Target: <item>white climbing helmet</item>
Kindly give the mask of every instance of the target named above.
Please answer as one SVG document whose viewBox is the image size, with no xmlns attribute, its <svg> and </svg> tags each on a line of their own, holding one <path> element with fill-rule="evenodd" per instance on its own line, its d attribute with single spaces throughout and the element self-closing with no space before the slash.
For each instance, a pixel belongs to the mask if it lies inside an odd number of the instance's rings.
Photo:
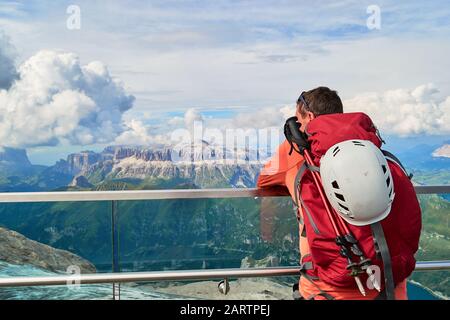
<svg viewBox="0 0 450 320">
<path fill-rule="evenodd" d="M 368 225 L 383 220 L 390 212 L 392 203 L 394 199 L 393 180 L 387 161 L 380 149 L 368 140 L 347 140 L 331 147 L 321 159 L 320 172 L 324 189 L 327 197 L 334 209 L 344 220 L 353 225 L 360 226 Z"/>
</svg>

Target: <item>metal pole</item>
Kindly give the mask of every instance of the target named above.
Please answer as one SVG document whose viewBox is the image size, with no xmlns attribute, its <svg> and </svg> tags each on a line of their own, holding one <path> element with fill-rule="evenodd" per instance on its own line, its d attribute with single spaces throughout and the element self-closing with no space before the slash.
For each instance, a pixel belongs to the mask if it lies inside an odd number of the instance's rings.
<svg viewBox="0 0 450 320">
<path fill-rule="evenodd" d="M 112 243 L 112 273 L 116 273 L 120 272 L 119 255 L 119 235 L 117 225 L 117 202 L 113 200 L 111 203 L 111 221 Z M 120 283 L 112 283 L 113 295 L 113 300 L 120 300 Z"/>
</svg>

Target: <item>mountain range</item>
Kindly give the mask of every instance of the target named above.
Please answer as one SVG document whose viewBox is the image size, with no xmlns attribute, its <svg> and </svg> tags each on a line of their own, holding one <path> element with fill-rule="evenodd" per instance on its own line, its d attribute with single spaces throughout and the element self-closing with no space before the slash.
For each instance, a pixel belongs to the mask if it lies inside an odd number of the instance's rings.
<svg viewBox="0 0 450 320">
<path fill-rule="evenodd" d="M 4 148 L 0 149 L 0 192 L 21 191 L 48 191 L 67 187 L 78 188 L 90 188 L 94 186 L 98 186 L 110 181 L 119 181 L 126 183 L 138 184 L 149 179 L 178 180 L 199 188 L 218 187 L 255 187 L 257 176 L 261 168 L 261 162 L 258 157 L 263 154 L 243 149 L 232 152 L 221 147 L 210 145 L 203 141 L 199 144 L 177 146 L 176 150 L 172 147 L 161 147 L 157 148 L 137 146 L 108 146 L 102 152 L 84 151 L 77 153 L 69 154 L 66 159 L 61 159 L 52 166 L 33 165 L 29 160 L 25 150 L 21 149 Z"/>
<path fill-rule="evenodd" d="M 263 162 L 270 156 L 262 152 L 245 149 L 228 150 L 220 146 L 212 145 L 204 141 L 200 141 L 194 144 L 187 144 L 175 146 L 108 146 L 102 152 L 86 151 L 69 154 L 66 159 L 61 159 L 51 166 L 33 165 L 28 158 L 26 150 L 0 147 L 0 192 L 45 191 L 71 189 L 89 189 L 96 188 L 105 189 L 105 184 L 114 181 L 119 183 L 115 186 L 125 188 L 130 185 L 153 184 L 153 180 L 182 182 L 189 186 L 199 188 L 230 187 L 254 187 Z M 440 146 L 432 145 L 421 145 L 410 148 L 403 149 L 396 154 L 408 169 L 414 171 L 421 171 L 446 170 L 450 168 L 450 144 L 446 143 Z"/>
</svg>

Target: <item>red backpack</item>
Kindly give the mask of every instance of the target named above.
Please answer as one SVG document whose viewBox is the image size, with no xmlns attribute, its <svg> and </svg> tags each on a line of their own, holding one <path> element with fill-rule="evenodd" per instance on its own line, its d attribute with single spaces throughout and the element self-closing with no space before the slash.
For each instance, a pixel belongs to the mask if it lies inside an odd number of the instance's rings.
<svg viewBox="0 0 450 320">
<path fill-rule="evenodd" d="M 411 182 L 400 162 L 390 153 L 383 151 L 392 174 L 395 195 L 390 214 L 378 224 L 382 227 L 381 232 L 383 239 L 378 239 L 370 225 L 360 227 L 348 224 L 348 227 L 358 242 L 360 249 L 373 265 L 377 265 L 381 271 L 381 279 L 385 279 L 384 265 L 390 264 L 392 288 L 410 275 L 415 268 L 415 261 L 414 255 L 418 249 L 421 226 L 421 212 L 415 191 Z M 303 210 L 304 229 L 310 249 L 311 254 L 306 256 L 302 257 L 302 266 L 306 266 L 303 271 L 308 278 L 318 277 L 322 281 L 333 286 L 345 288 L 357 288 L 355 281 L 347 269 L 348 260 L 339 253 L 340 248 L 336 243 L 336 235 L 326 214 L 324 204 L 320 197 L 318 189 L 313 181 L 312 172 L 303 167 L 299 172 L 296 179 L 296 187 L 298 199 L 297 207 L 301 206 Z M 380 148 L 382 143 L 376 128 L 369 117 L 362 113 L 345 113 L 339 114 L 322 115 L 311 121 L 306 128 L 306 132 L 310 146 L 310 154 L 315 166 L 320 167 L 320 160 L 329 148 L 337 143 L 353 139 L 368 140 Z M 383 249 L 380 243 L 384 245 L 390 256 L 390 261 L 384 261 L 380 253 Z M 368 274 L 360 274 L 361 283 L 366 283 Z M 383 281 L 381 289 L 386 289 Z"/>
</svg>

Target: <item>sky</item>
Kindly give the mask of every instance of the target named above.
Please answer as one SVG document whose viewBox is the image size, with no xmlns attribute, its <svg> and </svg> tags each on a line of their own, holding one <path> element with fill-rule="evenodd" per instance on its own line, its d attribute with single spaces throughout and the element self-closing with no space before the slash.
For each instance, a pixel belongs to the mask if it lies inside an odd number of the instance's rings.
<svg viewBox="0 0 450 320">
<path fill-rule="evenodd" d="M 72 152 L 88 149 L 99 150 L 109 144 L 149 144 L 166 141 L 169 133 L 179 127 L 189 127 L 193 121 L 203 121 L 207 128 L 256 128 L 281 127 L 286 117 L 293 114 L 295 101 L 301 91 L 324 85 L 338 91 L 344 103 L 344 111 L 362 111 L 368 113 L 384 135 L 414 143 L 416 137 L 428 136 L 436 144 L 450 140 L 450 42 L 450 6 L 448 1 L 326 1 L 249 0 L 119 1 L 56 1 L 36 0 L 18 1 L 0 0 L 0 145 L 26 149 L 33 163 L 50 164 Z"/>
</svg>

